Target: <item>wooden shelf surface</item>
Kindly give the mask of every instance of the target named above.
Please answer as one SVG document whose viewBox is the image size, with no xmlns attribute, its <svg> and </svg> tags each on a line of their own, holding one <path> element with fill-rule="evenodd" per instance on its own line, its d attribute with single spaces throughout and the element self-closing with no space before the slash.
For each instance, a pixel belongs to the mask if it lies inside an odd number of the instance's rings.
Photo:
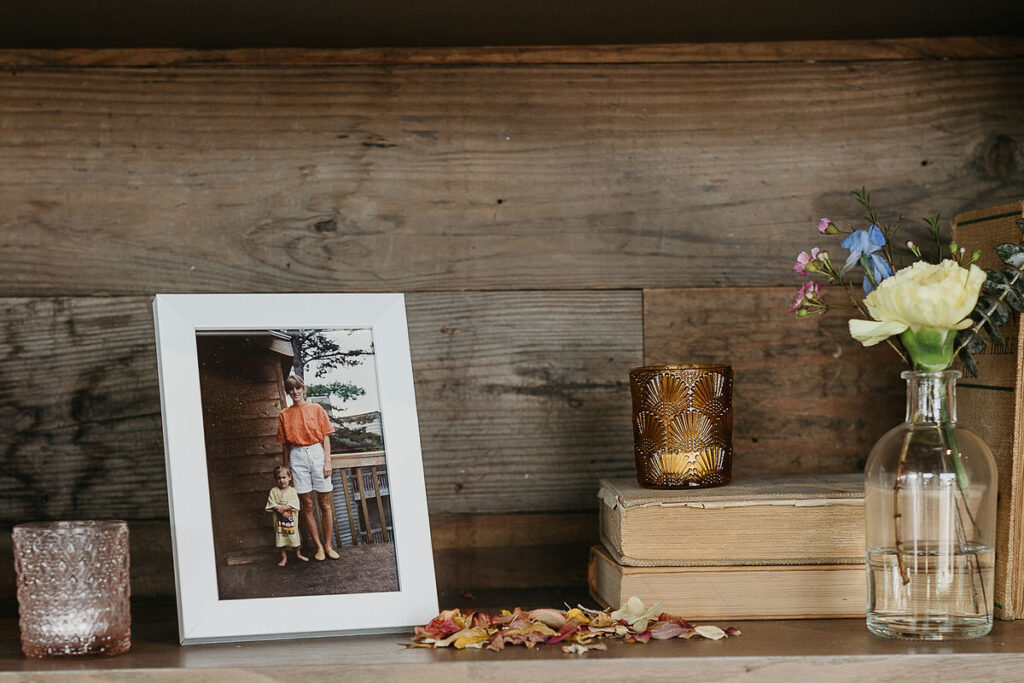
<svg viewBox="0 0 1024 683">
<path fill-rule="evenodd" d="M 536 680 L 553 676 L 566 681 L 608 679 L 678 680 L 683 674 L 688 679 L 790 681 L 814 676 L 813 680 L 920 679 L 927 675 L 955 674 L 960 681 L 1013 679 L 1024 669 L 1024 623 L 997 621 L 991 635 L 972 641 L 925 643 L 886 640 L 868 634 L 861 619 L 769 621 L 718 623 L 740 627 L 744 635 L 719 641 L 701 639 L 654 642 L 644 645 L 609 642 L 609 650 L 578 656 L 564 654 L 558 647 L 508 648 L 504 652 L 410 649 L 399 646 L 408 639 L 404 634 L 323 638 L 179 647 L 172 608 L 159 604 L 136 607 L 133 648 L 127 655 L 104 659 L 28 660 L 20 652 L 16 618 L 0 619 L 0 678 L 30 681 L 62 679 L 172 681 L 330 681 L 356 679 L 393 680 Z"/>
</svg>

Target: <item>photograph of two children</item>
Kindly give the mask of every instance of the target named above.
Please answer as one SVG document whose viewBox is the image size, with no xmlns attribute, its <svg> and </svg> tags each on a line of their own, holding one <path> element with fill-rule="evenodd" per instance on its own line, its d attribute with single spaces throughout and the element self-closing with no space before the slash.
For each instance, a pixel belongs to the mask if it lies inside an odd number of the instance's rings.
<svg viewBox="0 0 1024 683">
<path fill-rule="evenodd" d="M 399 590 L 386 453 L 371 329 L 259 329 L 196 332 L 196 341 L 218 593 L 221 600 L 385 592 Z"/>
</svg>

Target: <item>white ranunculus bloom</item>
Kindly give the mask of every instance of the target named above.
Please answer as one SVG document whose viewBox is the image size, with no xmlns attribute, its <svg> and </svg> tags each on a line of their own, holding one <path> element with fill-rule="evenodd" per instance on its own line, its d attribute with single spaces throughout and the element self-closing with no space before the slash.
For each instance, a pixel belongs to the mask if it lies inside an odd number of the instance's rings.
<svg viewBox="0 0 1024 683">
<path fill-rule="evenodd" d="M 866 346 L 871 346 L 899 333 L 919 369 L 940 369 L 948 366 L 952 359 L 952 341 L 956 331 L 969 327 L 972 323 L 968 316 L 975 307 L 986 273 L 973 264 L 967 269 L 950 260 L 946 260 L 936 265 L 919 261 L 884 280 L 863 300 L 873 320 L 850 319 L 849 326 L 851 336 Z"/>
<path fill-rule="evenodd" d="M 874 321 L 850 320 L 851 335 L 866 346 L 875 344 L 892 335 L 899 334 L 908 329 L 916 332 L 920 328 L 959 330 L 970 326 L 971 322 L 967 317 L 976 305 L 982 284 L 986 278 L 985 272 L 973 264 L 968 271 L 949 259 L 936 265 L 920 261 L 898 271 L 893 276 L 884 280 L 863 300 Z"/>
</svg>

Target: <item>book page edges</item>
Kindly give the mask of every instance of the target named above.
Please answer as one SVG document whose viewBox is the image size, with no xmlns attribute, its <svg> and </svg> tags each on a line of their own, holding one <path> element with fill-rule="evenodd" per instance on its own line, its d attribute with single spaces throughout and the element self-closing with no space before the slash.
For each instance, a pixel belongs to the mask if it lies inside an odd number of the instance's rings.
<svg viewBox="0 0 1024 683">
<path fill-rule="evenodd" d="M 1024 495 L 1021 469 L 1024 464 L 1021 453 L 1024 446 L 1024 398 L 1022 388 L 1024 381 L 1024 347 L 1018 341 L 1024 338 L 1024 316 L 1018 316 L 1018 340 L 1016 364 L 1014 402 L 1014 430 L 1012 435 L 1011 464 L 1011 480 L 1010 484 L 1011 500 L 1007 507 L 1009 515 L 1008 525 L 1009 531 L 1006 550 L 1006 583 L 1004 587 L 1002 608 L 997 616 L 1003 619 L 1013 620 L 1024 617 L 1020 610 L 1024 604 L 1024 578 L 1021 574 L 1022 568 L 1020 529 Z M 1024 214 L 1024 200 L 1018 204 Z"/>
<path fill-rule="evenodd" d="M 600 503 L 611 509 L 625 511 L 647 507 L 684 507 L 702 509 L 770 505 L 801 507 L 847 504 L 863 505 L 863 475 L 858 472 L 824 476 L 818 475 L 794 475 L 790 477 L 762 477 L 735 481 L 728 486 L 702 489 L 657 490 L 640 488 L 633 480 L 601 479 L 598 496 Z"/>
</svg>

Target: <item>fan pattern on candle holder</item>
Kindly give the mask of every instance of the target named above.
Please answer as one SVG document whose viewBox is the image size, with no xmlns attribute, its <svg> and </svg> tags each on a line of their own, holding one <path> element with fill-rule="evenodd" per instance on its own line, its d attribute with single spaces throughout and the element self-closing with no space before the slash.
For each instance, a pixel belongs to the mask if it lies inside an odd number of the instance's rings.
<svg viewBox="0 0 1024 683">
<path fill-rule="evenodd" d="M 644 486 L 654 488 L 681 488 L 717 486 L 728 483 L 731 478 L 732 444 L 732 371 L 728 365 L 695 365 L 691 366 L 661 366 L 634 369 L 630 374 L 633 405 L 633 424 L 635 453 L 639 483 Z"/>
</svg>

